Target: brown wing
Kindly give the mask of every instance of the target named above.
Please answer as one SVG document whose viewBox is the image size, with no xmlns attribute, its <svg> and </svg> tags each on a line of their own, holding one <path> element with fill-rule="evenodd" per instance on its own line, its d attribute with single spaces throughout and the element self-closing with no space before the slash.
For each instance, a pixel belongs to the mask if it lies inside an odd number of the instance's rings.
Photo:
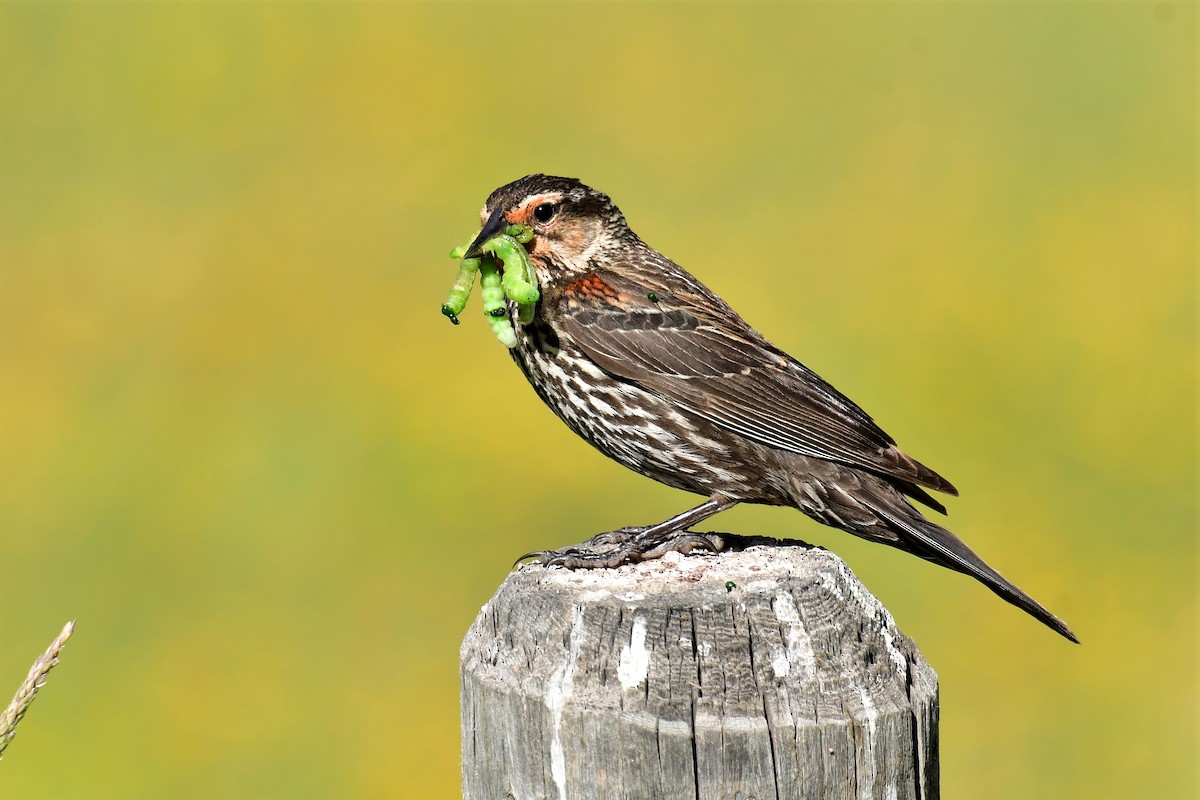
<svg viewBox="0 0 1200 800">
<path fill-rule="evenodd" d="M 614 275 L 590 275 L 565 287 L 559 302 L 559 316 L 565 332 L 591 359 L 612 375 L 634 383 L 734 433 L 769 447 L 864 468 L 891 478 L 957 494 L 951 483 L 901 452 L 890 438 L 864 411 L 806 367 L 768 343 L 695 279 L 683 272 L 688 281 L 658 293 Z"/>
</svg>

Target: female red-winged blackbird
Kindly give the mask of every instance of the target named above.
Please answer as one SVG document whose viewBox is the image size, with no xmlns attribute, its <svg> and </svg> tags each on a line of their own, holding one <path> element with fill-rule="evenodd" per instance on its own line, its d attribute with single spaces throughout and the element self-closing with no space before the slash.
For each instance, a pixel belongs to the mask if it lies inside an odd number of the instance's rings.
<svg viewBox="0 0 1200 800">
<path fill-rule="evenodd" d="M 677 550 L 720 549 L 720 536 L 689 531 L 690 526 L 740 502 L 793 506 L 820 522 L 905 551 L 970 576 L 1072 641 L 1079 641 L 1063 622 L 991 568 L 952 533 L 922 517 L 905 496 L 943 513 L 946 509 L 924 489 L 958 494 L 950 482 L 910 457 L 859 407 L 803 365 L 771 344 L 686 270 L 642 242 L 607 196 L 571 178 L 529 175 L 492 192 L 482 212 L 483 228 L 467 255 L 478 255 L 478 246 L 513 222 L 532 225 L 535 235 L 528 248 L 542 295 L 532 322 L 523 325 L 512 315 L 518 342 L 511 354 L 539 395 L 568 426 L 610 458 L 662 483 L 709 497 L 703 504 L 659 524 L 604 533 L 577 547 L 531 554 L 545 563 L 574 567 L 608 567 Z"/>
</svg>

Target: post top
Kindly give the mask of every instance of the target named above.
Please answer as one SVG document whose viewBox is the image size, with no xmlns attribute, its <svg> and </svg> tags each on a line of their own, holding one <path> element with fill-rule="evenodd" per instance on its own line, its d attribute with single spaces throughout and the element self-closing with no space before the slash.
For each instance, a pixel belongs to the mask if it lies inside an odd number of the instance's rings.
<svg viewBox="0 0 1200 800">
<path fill-rule="evenodd" d="M 605 569 L 585 570 L 527 564 L 508 577 L 510 581 L 542 590 L 558 590 L 579 594 L 584 601 L 596 601 L 607 596 L 631 604 L 655 603 L 655 597 L 675 605 L 723 599 L 724 595 L 736 595 L 740 592 L 762 593 L 775 590 L 781 582 L 838 577 L 850 581 L 864 593 L 860 600 L 887 613 L 877 599 L 865 590 L 841 558 L 829 551 L 806 544 L 785 542 L 768 546 L 756 546 L 714 554 L 691 554 L 669 553 L 661 558 Z"/>
</svg>

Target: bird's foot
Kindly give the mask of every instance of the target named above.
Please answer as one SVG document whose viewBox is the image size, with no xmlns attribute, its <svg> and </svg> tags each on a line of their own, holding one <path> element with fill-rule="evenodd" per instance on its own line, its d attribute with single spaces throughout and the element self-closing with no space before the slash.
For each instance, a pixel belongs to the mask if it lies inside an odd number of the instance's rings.
<svg viewBox="0 0 1200 800">
<path fill-rule="evenodd" d="M 671 552 L 686 554 L 695 551 L 720 552 L 726 548 L 725 535 L 717 533 L 701 533 L 684 530 L 664 536 L 655 534 L 652 527 L 629 527 L 596 535 L 586 542 L 557 550 L 531 552 L 521 557 L 518 562 L 528 558 L 535 559 L 544 566 L 561 566 L 572 569 L 612 568 L 628 563 L 657 559 Z"/>
<path fill-rule="evenodd" d="M 617 546 L 625 544 L 632 540 L 636 536 L 645 532 L 649 526 L 631 526 L 597 534 L 589 539 L 586 543 L 573 546 L 567 549 L 582 547 L 600 547 Z"/>
</svg>

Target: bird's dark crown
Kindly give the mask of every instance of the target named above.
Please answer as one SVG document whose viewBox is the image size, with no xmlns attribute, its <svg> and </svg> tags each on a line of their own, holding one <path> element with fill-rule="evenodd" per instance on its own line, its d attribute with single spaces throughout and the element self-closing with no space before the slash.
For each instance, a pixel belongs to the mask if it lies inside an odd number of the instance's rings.
<svg viewBox="0 0 1200 800">
<path fill-rule="evenodd" d="M 624 216 L 607 195 L 588 186 L 575 178 L 538 174 L 531 174 L 498 188 L 490 194 L 482 213 L 484 220 L 499 206 L 508 211 L 514 211 L 530 205 L 531 200 L 542 198 L 561 204 L 563 210 L 573 216 L 594 218 L 617 228 L 626 228 Z"/>
</svg>

